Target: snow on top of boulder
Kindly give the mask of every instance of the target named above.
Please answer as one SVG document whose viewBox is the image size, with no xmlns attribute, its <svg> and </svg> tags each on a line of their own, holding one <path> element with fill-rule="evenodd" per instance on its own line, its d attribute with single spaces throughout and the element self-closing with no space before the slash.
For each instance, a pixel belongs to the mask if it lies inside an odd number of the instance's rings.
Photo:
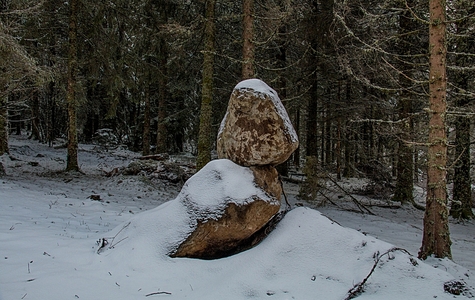
<svg viewBox="0 0 475 300">
<path fill-rule="evenodd" d="M 250 79 L 244 80 L 240 82 L 236 85 L 234 89 L 251 89 L 257 92 L 263 93 L 266 94 L 273 94 L 277 95 L 276 91 L 270 87 L 263 81 L 259 79 Z"/>
<path fill-rule="evenodd" d="M 235 86 L 234 90 L 239 90 L 243 89 L 248 90 L 253 90 L 257 96 L 261 97 L 260 93 L 261 94 L 265 94 L 269 96 L 272 100 L 277 111 L 277 112 L 282 119 L 285 127 L 293 142 L 298 142 L 298 137 L 288 115 L 286 110 L 279 97 L 276 91 L 270 87 L 263 81 L 259 79 L 248 79 L 243 81 L 242 81 Z M 226 115 L 223 119 L 222 127 L 223 126 Z"/>
<path fill-rule="evenodd" d="M 232 203 L 239 205 L 252 201 L 256 196 L 265 201 L 277 201 L 268 196 L 262 189 L 258 188 L 254 182 L 254 176 L 252 171 L 248 168 L 240 166 L 227 159 L 219 159 L 211 161 L 185 183 L 178 197 L 197 215 L 209 215 L 220 216 L 227 204 Z"/>
</svg>

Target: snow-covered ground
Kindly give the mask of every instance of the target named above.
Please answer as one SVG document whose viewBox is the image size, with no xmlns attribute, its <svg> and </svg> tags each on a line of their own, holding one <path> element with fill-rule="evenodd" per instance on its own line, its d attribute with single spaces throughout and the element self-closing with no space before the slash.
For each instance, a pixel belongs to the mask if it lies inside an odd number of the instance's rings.
<svg viewBox="0 0 475 300">
<path fill-rule="evenodd" d="M 119 149 L 107 151 L 95 145 L 80 145 L 79 160 L 83 173 L 64 173 L 66 149 L 56 149 L 28 140 L 24 135 L 10 139 L 11 154 L 0 157 L 8 175 L 0 177 L 0 299 L 113 299 L 117 300 L 150 298 L 191 299 L 345 299 L 352 288 L 364 280 L 376 264 L 358 299 L 449 299 L 475 296 L 475 226 L 473 222 L 450 224 L 454 262 L 431 258 L 424 262 L 416 259 L 422 236 L 422 213 L 410 207 L 395 209 L 371 207 L 376 216 L 346 211 L 330 206 L 313 209 L 308 203 L 289 212 L 276 229 L 260 244 L 252 249 L 231 257 L 215 260 L 205 260 L 169 258 L 156 243 L 157 239 L 147 239 L 147 232 L 130 230 L 129 234 L 145 237 L 125 242 L 117 241 L 113 249 L 97 254 L 97 239 L 111 238 L 133 218 L 141 218 L 140 212 L 148 211 L 145 216 L 164 209 L 153 209 L 166 202 L 172 204 L 179 191 L 179 186 L 137 175 L 131 176 L 121 175 L 106 177 L 105 173 L 126 165 L 139 154 Z M 462 295 L 455 296 L 444 291 L 444 283 L 454 279 L 465 282 L 467 289 Z M 295 198 L 297 187 L 286 183 L 286 191 L 292 203 L 303 202 Z M 163 230 L 164 234 L 158 240 L 173 240 L 172 230 Z M 90 199 L 90 195 L 100 195 L 100 201 Z M 157 218 L 174 218 L 156 213 Z M 140 251 L 129 251 L 137 246 Z"/>
</svg>

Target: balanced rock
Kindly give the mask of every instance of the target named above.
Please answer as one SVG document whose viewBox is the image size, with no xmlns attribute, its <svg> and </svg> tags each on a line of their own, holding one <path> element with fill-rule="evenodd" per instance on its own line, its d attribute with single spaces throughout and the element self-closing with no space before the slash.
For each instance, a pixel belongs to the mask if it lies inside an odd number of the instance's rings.
<svg viewBox="0 0 475 300">
<path fill-rule="evenodd" d="M 276 92 L 263 81 L 256 79 L 251 79 L 240 82 L 234 89 L 230 98 L 227 111 L 220 128 L 217 141 L 218 158 L 227 158 L 240 165 L 247 166 L 277 165 L 285 162 L 298 146 L 298 138 L 284 107 Z"/>
<path fill-rule="evenodd" d="M 180 201 L 187 211 L 190 217 L 192 231 L 170 256 L 175 257 L 214 258 L 225 256 L 234 252 L 248 239 L 261 228 L 279 211 L 280 203 L 281 188 L 276 170 L 272 166 L 250 168 L 240 166 L 227 159 L 219 159 L 210 162 L 202 169 L 187 181 L 176 200 Z"/>
</svg>

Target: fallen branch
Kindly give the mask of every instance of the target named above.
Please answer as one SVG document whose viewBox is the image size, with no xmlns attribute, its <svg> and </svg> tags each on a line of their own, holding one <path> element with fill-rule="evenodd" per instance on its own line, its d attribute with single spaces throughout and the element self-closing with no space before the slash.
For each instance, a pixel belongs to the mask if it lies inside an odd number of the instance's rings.
<svg viewBox="0 0 475 300">
<path fill-rule="evenodd" d="M 169 159 L 169 154 L 167 153 L 163 153 L 159 154 L 149 155 L 138 157 L 135 159 L 144 160 L 152 160 L 161 161 Z"/>
<path fill-rule="evenodd" d="M 360 295 L 364 290 L 364 286 L 369 278 L 373 273 L 378 264 L 383 256 L 388 255 L 393 252 L 397 251 L 401 251 L 409 255 L 412 256 L 408 251 L 402 248 L 400 248 L 394 247 L 379 255 L 379 251 L 374 254 L 375 260 L 375 262 L 372 268 L 367 276 L 359 283 L 349 290 L 347 296 L 344 300 L 348 300 L 353 299 Z M 416 261 L 411 257 L 410 260 L 413 265 L 417 265 L 417 261 Z"/>
<path fill-rule="evenodd" d="M 125 237 L 115 243 L 114 242 L 115 238 L 125 229 L 132 223 L 130 222 L 129 222 L 123 226 L 117 233 L 114 237 L 113 236 L 111 240 L 109 243 L 109 238 L 100 238 L 100 239 L 96 241 L 96 243 L 98 246 L 96 253 L 99 254 L 105 249 L 105 247 L 109 245 L 108 249 L 112 249 L 113 248 L 119 243 L 128 238 L 129 237 Z"/>
<path fill-rule="evenodd" d="M 327 178 L 348 196 L 352 199 L 352 200 L 357 206 L 360 210 L 360 211 L 364 213 L 364 211 L 365 211 L 371 215 L 376 215 L 364 205 L 357 200 L 356 198 L 343 188 L 329 175 L 328 174 Z"/>
<path fill-rule="evenodd" d="M 161 294 L 172 295 L 172 293 L 164 291 L 157 291 L 159 292 L 155 292 L 144 295 L 147 297 L 149 296 Z"/>
<path fill-rule="evenodd" d="M 291 209 L 291 205 L 288 200 L 287 196 L 285 192 L 285 189 L 284 189 L 282 177 L 279 174 L 279 177 L 278 177 L 282 191 L 282 193 L 284 197 L 286 204 L 286 211 L 289 211 Z"/>
</svg>

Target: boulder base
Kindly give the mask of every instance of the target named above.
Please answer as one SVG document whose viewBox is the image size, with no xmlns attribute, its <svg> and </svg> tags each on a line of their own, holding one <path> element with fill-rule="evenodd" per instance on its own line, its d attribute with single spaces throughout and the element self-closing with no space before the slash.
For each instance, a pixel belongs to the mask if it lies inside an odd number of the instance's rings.
<svg viewBox="0 0 475 300">
<path fill-rule="evenodd" d="M 276 92 L 257 78 L 244 81 L 237 85 L 231 95 L 226 114 L 222 122 L 217 141 L 218 158 L 227 158 L 240 165 L 247 166 L 277 165 L 285 162 L 298 146 L 298 139 L 285 109 Z"/>
<path fill-rule="evenodd" d="M 192 218 L 192 229 L 189 234 L 170 256 L 174 257 L 213 258 L 226 256 L 237 251 L 255 233 L 265 226 L 280 209 L 280 198 L 282 191 L 276 168 L 270 166 L 258 167 L 242 167 L 229 160 L 224 159 L 212 161 L 191 178 L 187 182 L 177 198 Z"/>
<path fill-rule="evenodd" d="M 197 227 L 189 237 L 180 245 L 175 253 L 170 256 L 175 257 L 185 257 L 211 259 L 227 256 L 234 253 L 241 246 L 255 233 L 265 225 L 279 210 L 279 205 L 274 205 L 262 200 L 258 200 L 242 205 L 238 205 L 233 203 L 229 203 L 222 216 L 216 220 L 212 219 L 199 221 Z"/>
</svg>

